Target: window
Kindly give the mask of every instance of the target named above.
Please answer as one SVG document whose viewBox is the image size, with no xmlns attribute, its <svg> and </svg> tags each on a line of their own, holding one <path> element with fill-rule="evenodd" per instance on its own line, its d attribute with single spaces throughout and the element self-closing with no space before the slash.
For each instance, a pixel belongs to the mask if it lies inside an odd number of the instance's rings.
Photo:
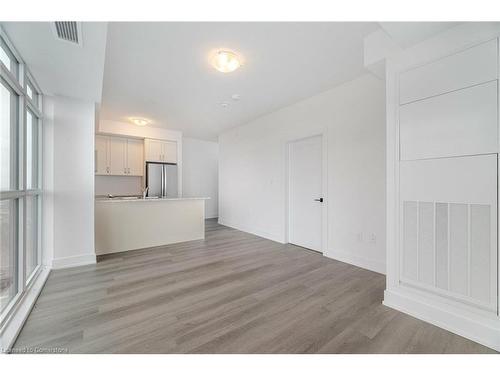
<svg viewBox="0 0 500 375">
<path fill-rule="evenodd" d="M 32 112 L 28 110 L 26 117 L 26 185 L 27 189 L 35 189 L 39 188 L 38 177 L 38 145 L 39 141 L 38 136 L 38 120 Z"/>
<path fill-rule="evenodd" d="M 38 240 L 38 195 L 28 196 L 25 198 L 26 206 L 25 244 L 26 252 L 26 283 L 29 283 L 34 272 L 36 271 L 37 267 L 40 263 Z"/>
<path fill-rule="evenodd" d="M 18 210 L 17 199 L 8 199 L 4 200 L 0 200 L 0 288 L 0 313 L 3 313 L 18 293 L 18 252 L 17 243 L 18 223 L 17 216 Z"/>
<path fill-rule="evenodd" d="M 42 257 L 40 239 L 42 197 L 41 182 L 41 139 L 42 125 L 40 109 L 41 97 L 38 87 L 26 67 L 8 42 L 5 34 L 0 26 L 0 62 L 8 69 L 0 69 L 0 221 L 0 330 L 16 305 L 26 293 L 39 272 Z"/>
<path fill-rule="evenodd" d="M 0 190 L 3 191 L 15 190 L 17 187 L 17 165 L 16 167 L 17 145 L 17 107 L 18 97 L 6 84 L 3 80 L 0 80 L 0 143 L 1 147 L 0 152 Z"/>
<path fill-rule="evenodd" d="M 39 95 L 37 91 L 34 87 L 34 86 L 30 81 L 28 77 L 26 80 L 26 91 L 27 97 L 31 100 L 35 107 L 39 108 L 39 103 L 38 101 Z"/>
<path fill-rule="evenodd" d="M 3 37 L 0 36 L 0 60 L 11 73 L 11 74 L 17 78 L 18 76 L 18 62 L 5 41 Z"/>
</svg>

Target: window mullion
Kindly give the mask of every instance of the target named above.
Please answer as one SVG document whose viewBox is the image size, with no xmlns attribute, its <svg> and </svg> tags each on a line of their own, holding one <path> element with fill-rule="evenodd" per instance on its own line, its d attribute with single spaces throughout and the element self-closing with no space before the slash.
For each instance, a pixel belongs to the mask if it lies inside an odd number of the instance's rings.
<svg viewBox="0 0 500 375">
<path fill-rule="evenodd" d="M 21 85 L 17 77 L 15 77 L 1 62 L 0 64 L 0 75 L 7 83 L 17 95 L 21 96 L 24 95 L 24 91 L 25 91 Z"/>
<path fill-rule="evenodd" d="M 36 105 L 34 101 L 33 101 L 27 96 L 25 96 L 25 99 L 27 104 L 27 108 L 38 118 L 42 118 L 43 116 L 42 112 L 40 110 Z"/>
<path fill-rule="evenodd" d="M 19 122 L 18 163 L 18 170 L 19 174 L 18 189 L 23 191 L 25 193 L 23 198 L 19 199 L 20 206 L 19 213 L 20 218 L 18 235 L 19 241 L 19 262 L 18 266 L 19 272 L 19 278 L 21 282 L 19 286 L 20 291 L 24 291 L 25 289 L 27 275 L 26 274 L 26 222 L 26 169 L 25 165 L 26 159 L 26 129 L 27 125 L 26 118 L 26 100 L 24 95 L 19 97 Z M 22 86 L 24 82 L 24 67 L 19 63 L 19 72 L 21 79 Z"/>
</svg>

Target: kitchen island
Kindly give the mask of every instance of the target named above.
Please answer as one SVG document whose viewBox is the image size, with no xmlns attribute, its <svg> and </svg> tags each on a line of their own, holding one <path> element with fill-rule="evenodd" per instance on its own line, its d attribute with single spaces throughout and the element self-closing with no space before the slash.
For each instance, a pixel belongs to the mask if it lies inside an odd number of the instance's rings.
<svg viewBox="0 0 500 375">
<path fill-rule="evenodd" d="M 204 225 L 205 205 L 205 200 L 210 198 L 188 197 L 179 197 L 175 198 L 121 198 L 117 199 L 99 198 L 95 199 L 95 248 L 98 255 L 166 245 L 180 242 L 203 239 L 205 235 Z"/>
</svg>

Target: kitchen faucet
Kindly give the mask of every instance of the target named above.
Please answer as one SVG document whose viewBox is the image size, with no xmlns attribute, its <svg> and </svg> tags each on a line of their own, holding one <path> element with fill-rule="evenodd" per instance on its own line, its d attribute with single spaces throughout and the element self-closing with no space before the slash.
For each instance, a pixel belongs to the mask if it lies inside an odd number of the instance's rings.
<svg viewBox="0 0 500 375">
<path fill-rule="evenodd" d="M 145 199 L 147 195 L 149 188 L 150 187 L 146 187 L 143 191 L 142 194 L 142 198 Z"/>
</svg>

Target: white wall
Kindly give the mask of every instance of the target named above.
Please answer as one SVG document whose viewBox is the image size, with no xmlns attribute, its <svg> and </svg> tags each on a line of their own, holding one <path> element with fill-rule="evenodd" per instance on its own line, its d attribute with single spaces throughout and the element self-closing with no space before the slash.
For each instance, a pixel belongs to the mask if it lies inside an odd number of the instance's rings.
<svg viewBox="0 0 500 375">
<path fill-rule="evenodd" d="M 218 143 L 214 142 L 200 140 L 183 137 L 183 196 L 209 197 L 210 199 L 205 201 L 205 218 L 214 218 L 218 216 L 218 156 L 219 148 Z"/>
<path fill-rule="evenodd" d="M 327 159 L 328 244 L 324 255 L 380 272 L 385 272 L 385 97 L 384 82 L 371 75 L 366 75 L 357 79 L 223 133 L 219 137 L 219 221 L 223 224 L 281 242 L 285 242 L 285 148 L 288 141 L 321 133 L 327 136 Z M 369 240 L 375 234 L 375 242 Z"/>
<path fill-rule="evenodd" d="M 44 220 L 44 244 L 46 253 L 45 262 L 51 264 L 55 268 L 91 263 L 95 263 L 94 240 L 94 151 L 95 109 L 93 103 L 62 97 L 52 97 L 46 96 L 44 108 L 45 112 L 44 131 L 44 195 Z"/>
<path fill-rule="evenodd" d="M 95 178 L 95 195 L 98 196 L 106 195 L 110 194 L 115 195 L 138 195 L 142 194 L 143 186 L 143 178 L 138 176 L 106 176 L 97 175 Z"/>
</svg>

